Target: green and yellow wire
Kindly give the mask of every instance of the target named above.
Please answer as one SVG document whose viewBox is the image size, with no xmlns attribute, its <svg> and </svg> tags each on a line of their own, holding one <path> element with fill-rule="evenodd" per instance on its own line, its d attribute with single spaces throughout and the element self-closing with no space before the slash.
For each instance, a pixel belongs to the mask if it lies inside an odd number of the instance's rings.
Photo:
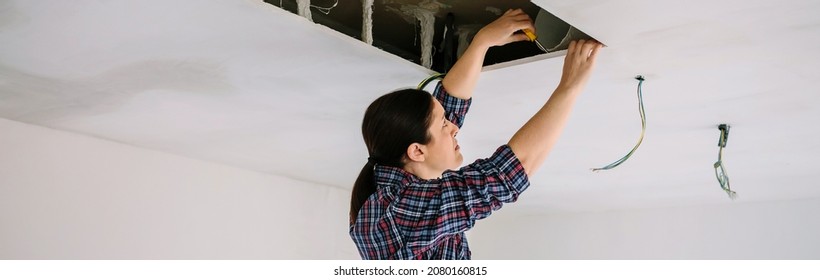
<svg viewBox="0 0 820 280">
<path fill-rule="evenodd" d="M 624 162 L 635 153 L 635 152 L 641 144 L 643 139 L 645 135 L 646 127 L 646 117 L 642 97 L 642 84 L 644 80 L 644 77 L 640 75 L 634 78 L 639 81 L 637 89 L 637 92 L 639 104 L 639 112 L 641 117 L 641 121 L 642 127 L 641 133 L 637 143 L 626 155 L 612 163 L 603 167 L 597 168 L 592 168 L 592 171 L 608 170 L 618 166 Z"/>
</svg>

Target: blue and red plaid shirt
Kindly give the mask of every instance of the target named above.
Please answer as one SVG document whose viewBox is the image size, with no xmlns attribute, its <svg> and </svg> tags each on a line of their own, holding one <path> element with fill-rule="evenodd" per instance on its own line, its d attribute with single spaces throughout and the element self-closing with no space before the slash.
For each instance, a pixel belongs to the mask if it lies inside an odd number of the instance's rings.
<svg viewBox="0 0 820 280">
<path fill-rule="evenodd" d="M 354 224 L 350 226 L 350 234 L 363 259 L 470 259 L 471 254 L 464 232 L 472 228 L 476 220 L 488 217 L 492 212 L 501 208 L 502 204 L 516 201 L 520 193 L 527 189 L 529 182 L 523 167 L 508 145 L 501 145 L 490 158 L 478 160 L 458 170 L 446 170 L 440 179 L 425 180 L 396 167 L 376 165 L 374 177 L 378 190 L 368 198 L 360 210 Z M 471 102 L 448 95 L 439 82 L 433 94 L 444 107 L 447 118 L 461 128 Z"/>
</svg>

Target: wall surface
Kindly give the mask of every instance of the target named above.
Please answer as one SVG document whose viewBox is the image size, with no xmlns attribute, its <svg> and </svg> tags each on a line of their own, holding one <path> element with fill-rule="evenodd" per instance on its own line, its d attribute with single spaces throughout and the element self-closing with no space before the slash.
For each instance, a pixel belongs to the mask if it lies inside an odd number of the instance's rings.
<svg viewBox="0 0 820 280">
<path fill-rule="evenodd" d="M 0 119 L 0 259 L 353 259 L 358 258 L 355 247 L 347 234 L 348 191 L 336 188 L 186 158 L 76 134 Z"/>
<path fill-rule="evenodd" d="M 349 193 L 342 189 L 190 159 L 76 134 L 0 119 L 0 259 L 358 259 L 358 255 L 347 234 L 346 221 Z M 468 234 L 474 259 L 820 259 L 820 221 L 815 217 L 820 211 L 820 198 L 801 200 L 744 203 L 740 201 L 716 205 L 603 212 L 524 215 L 511 204 L 480 223 Z"/>
<path fill-rule="evenodd" d="M 820 219 L 816 218 L 820 210 L 820 198 L 799 200 L 745 203 L 737 202 L 717 205 L 603 212 L 533 215 L 519 215 L 510 211 L 499 211 L 485 221 L 478 223 L 469 238 L 474 259 L 820 259 Z"/>
</svg>

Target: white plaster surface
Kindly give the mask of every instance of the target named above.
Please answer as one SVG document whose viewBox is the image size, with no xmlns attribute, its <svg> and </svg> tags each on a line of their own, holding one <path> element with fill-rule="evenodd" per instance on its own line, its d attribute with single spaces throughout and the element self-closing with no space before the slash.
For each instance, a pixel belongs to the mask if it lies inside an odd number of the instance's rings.
<svg viewBox="0 0 820 280">
<path fill-rule="evenodd" d="M 0 119 L 0 213 L 0 259 L 217 259 L 358 259 L 358 253 L 347 232 L 348 191 L 339 188 L 250 171 L 221 164 L 187 158 L 53 129 Z"/>
</svg>

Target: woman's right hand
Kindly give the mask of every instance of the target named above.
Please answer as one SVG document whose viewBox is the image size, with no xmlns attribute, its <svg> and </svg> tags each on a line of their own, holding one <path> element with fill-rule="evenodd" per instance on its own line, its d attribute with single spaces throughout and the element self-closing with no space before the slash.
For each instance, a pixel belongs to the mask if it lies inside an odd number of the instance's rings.
<svg viewBox="0 0 820 280">
<path fill-rule="evenodd" d="M 501 46 L 512 42 L 528 40 L 530 39 L 524 34 L 517 31 L 527 29 L 534 30 L 532 19 L 521 9 L 507 10 L 502 16 L 482 28 L 475 36 L 472 43 L 480 44 L 488 48 L 494 46 Z"/>
</svg>

